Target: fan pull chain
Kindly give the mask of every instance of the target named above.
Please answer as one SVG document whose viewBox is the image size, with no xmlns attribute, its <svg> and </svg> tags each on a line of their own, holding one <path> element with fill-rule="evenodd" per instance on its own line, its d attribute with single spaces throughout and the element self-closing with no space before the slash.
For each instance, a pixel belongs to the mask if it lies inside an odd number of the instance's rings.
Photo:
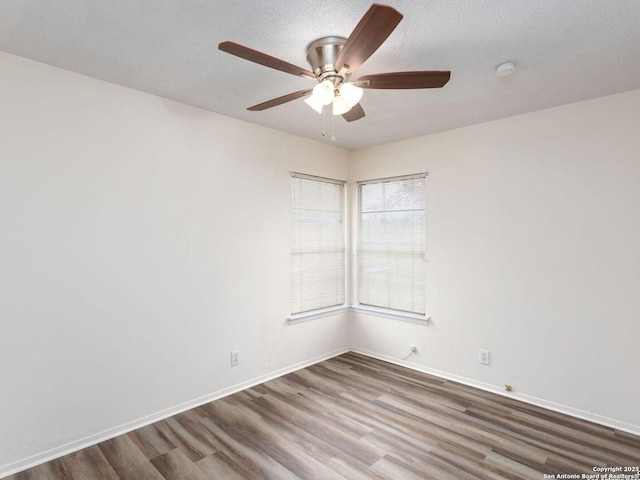
<svg viewBox="0 0 640 480">
<path fill-rule="evenodd" d="M 327 106 L 323 107 L 322 122 L 323 122 L 322 133 L 323 138 L 329 136 L 329 141 L 333 143 L 337 140 L 334 133 L 334 116 L 331 111 L 331 105 Z"/>
<path fill-rule="evenodd" d="M 328 110 L 326 106 L 325 105 L 322 109 L 322 136 L 325 137 L 327 136 L 327 114 Z"/>
<path fill-rule="evenodd" d="M 334 131 L 334 120 L 335 116 L 330 112 L 328 107 L 327 106 L 327 110 L 329 113 L 330 120 L 330 139 L 329 137 L 330 142 L 335 143 L 336 139 Z"/>
</svg>

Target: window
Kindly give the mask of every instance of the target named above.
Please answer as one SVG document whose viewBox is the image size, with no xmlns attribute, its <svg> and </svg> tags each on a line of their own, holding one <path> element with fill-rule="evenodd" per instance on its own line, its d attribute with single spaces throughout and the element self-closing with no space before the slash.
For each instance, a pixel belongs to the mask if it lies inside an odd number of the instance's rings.
<svg viewBox="0 0 640 480">
<path fill-rule="evenodd" d="M 345 305 L 346 258 L 345 251 L 345 182 L 341 181 L 292 173 L 291 178 L 292 211 L 291 264 L 291 311 L 293 315 L 329 307 Z"/>
<path fill-rule="evenodd" d="M 425 314 L 426 232 L 425 189 L 425 174 L 410 176 L 382 179 L 358 183 L 359 197 L 358 282 L 358 303 L 362 305 L 402 311 L 417 314 Z"/>
</svg>

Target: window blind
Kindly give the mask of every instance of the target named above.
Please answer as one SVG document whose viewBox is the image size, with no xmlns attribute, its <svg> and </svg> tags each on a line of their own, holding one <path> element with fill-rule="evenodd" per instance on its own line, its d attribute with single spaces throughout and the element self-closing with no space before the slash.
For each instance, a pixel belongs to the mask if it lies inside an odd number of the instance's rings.
<svg viewBox="0 0 640 480">
<path fill-rule="evenodd" d="M 426 290 L 425 282 L 426 256 L 425 173 L 415 176 L 385 179 L 359 183 L 359 202 L 358 281 L 358 300 L 360 304 L 422 314 L 426 312 L 425 302 Z"/>
<path fill-rule="evenodd" d="M 345 202 L 345 182 L 292 173 L 291 180 L 292 209 L 291 214 L 292 229 L 291 246 L 291 313 L 295 314 L 338 305 L 345 304 L 345 283 L 346 275 L 344 206 Z"/>
</svg>

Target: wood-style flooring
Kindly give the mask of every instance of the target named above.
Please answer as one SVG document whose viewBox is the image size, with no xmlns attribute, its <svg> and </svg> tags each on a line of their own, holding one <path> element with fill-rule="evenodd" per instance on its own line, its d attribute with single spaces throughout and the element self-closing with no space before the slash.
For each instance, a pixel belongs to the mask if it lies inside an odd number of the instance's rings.
<svg viewBox="0 0 640 480">
<path fill-rule="evenodd" d="M 594 474 L 593 468 L 599 466 L 640 466 L 640 437 L 635 436 L 353 353 L 348 353 L 249 389 L 9 477 L 10 480 L 117 480 L 160 480 L 347 479 L 351 480 L 382 479 L 410 480 L 415 479 L 543 479 L 545 475 L 574 474 Z"/>
</svg>

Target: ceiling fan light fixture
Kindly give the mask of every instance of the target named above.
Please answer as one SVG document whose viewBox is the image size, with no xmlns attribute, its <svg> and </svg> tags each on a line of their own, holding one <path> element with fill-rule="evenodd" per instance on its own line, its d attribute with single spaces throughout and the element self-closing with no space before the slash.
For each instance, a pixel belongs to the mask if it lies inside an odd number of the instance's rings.
<svg viewBox="0 0 640 480">
<path fill-rule="evenodd" d="M 314 102 L 316 102 L 322 105 L 327 105 L 331 103 L 334 97 L 334 83 L 330 80 L 324 80 L 317 84 L 313 89 L 312 98 L 314 98 Z"/>
<path fill-rule="evenodd" d="M 363 95 L 364 90 L 360 87 L 354 85 L 350 83 L 344 82 L 339 88 L 340 95 L 349 106 L 352 107 L 359 103 Z"/>
<path fill-rule="evenodd" d="M 342 95 L 336 95 L 333 100 L 332 111 L 333 115 L 341 115 L 349 111 L 351 107 Z"/>
</svg>

